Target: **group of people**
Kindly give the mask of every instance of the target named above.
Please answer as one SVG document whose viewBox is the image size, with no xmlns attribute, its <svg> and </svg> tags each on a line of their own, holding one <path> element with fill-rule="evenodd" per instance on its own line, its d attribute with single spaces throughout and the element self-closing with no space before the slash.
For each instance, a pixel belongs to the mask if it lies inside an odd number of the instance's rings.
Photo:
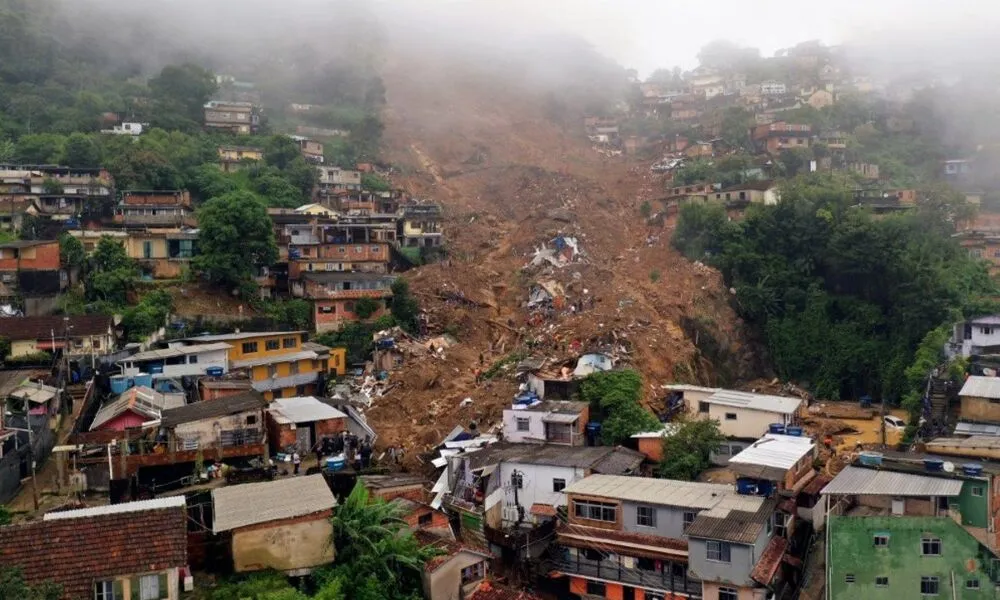
<svg viewBox="0 0 1000 600">
<path fill-rule="evenodd" d="M 374 450 L 371 438 L 367 436 L 362 440 L 356 435 L 344 430 L 340 435 L 324 437 L 317 441 L 311 449 L 316 456 L 318 467 L 323 468 L 323 458 L 343 454 L 346 464 L 351 465 L 360 470 L 369 468 L 372 464 Z M 399 465 L 403 462 L 405 451 L 401 444 L 390 445 L 386 453 L 390 464 Z M 301 466 L 302 458 L 297 447 L 291 449 L 291 461 L 293 465 L 293 474 L 298 476 Z"/>
</svg>

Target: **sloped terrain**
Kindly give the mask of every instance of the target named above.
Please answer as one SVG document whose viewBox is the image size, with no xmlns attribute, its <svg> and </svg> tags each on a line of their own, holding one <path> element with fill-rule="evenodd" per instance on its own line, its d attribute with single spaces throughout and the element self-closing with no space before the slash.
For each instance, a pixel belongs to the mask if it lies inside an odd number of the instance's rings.
<svg viewBox="0 0 1000 600">
<path fill-rule="evenodd" d="M 444 230 L 452 259 L 445 264 L 424 266 L 407 275 L 435 332 L 449 332 L 460 340 L 441 357 L 414 361 L 392 375 L 393 390 L 377 400 L 369 415 L 385 443 L 399 442 L 416 451 L 436 442 L 456 425 L 493 426 L 517 389 L 510 369 L 493 369 L 499 375 L 477 384 L 476 373 L 525 355 L 554 359 L 573 358 L 591 346 L 610 346 L 645 376 L 650 407 L 660 407 L 659 384 L 674 381 L 708 384 L 739 381 L 757 374 L 753 357 L 717 272 L 686 260 L 669 247 L 670 227 L 647 226 L 638 207 L 661 189 L 645 165 L 629 164 L 624 158 L 608 159 L 592 151 L 579 122 L 551 114 L 552 95 L 492 76 L 483 69 L 436 57 L 433 61 L 396 53 L 383 72 L 388 92 L 387 135 L 388 159 L 402 170 L 395 183 L 445 206 Z M 526 306 L 532 284 L 553 282 L 566 291 L 566 310 L 533 317 Z M 558 236 L 576 239 L 580 252 L 561 268 L 546 262 L 526 268 L 537 251 Z"/>
</svg>

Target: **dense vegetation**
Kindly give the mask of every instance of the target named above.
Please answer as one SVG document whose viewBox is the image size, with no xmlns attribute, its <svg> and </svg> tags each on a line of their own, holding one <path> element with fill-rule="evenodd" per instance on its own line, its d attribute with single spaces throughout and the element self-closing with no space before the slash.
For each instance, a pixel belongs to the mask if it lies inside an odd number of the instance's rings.
<svg viewBox="0 0 1000 600">
<path fill-rule="evenodd" d="M 967 211 L 962 197 L 943 189 L 928 189 L 915 212 L 878 217 L 853 204 L 848 186 L 833 177 L 810 176 L 783 183 L 781 204 L 774 206 L 750 206 L 743 221 L 729 221 L 721 207 L 691 205 L 683 207 L 672 243 L 689 257 L 706 260 L 721 270 L 727 285 L 734 289 L 737 311 L 763 338 L 781 377 L 807 382 L 818 396 L 826 398 L 857 397 L 866 393 L 899 402 L 915 385 L 905 370 L 914 363 L 915 351 L 929 332 L 964 315 L 988 310 L 995 287 L 982 263 L 971 258 L 951 237 L 954 221 Z"/>
<path fill-rule="evenodd" d="M 710 454 L 715 451 L 726 438 L 720 433 L 718 420 L 699 419 L 675 423 L 676 430 L 663 440 L 663 455 L 665 459 L 656 466 L 656 475 L 662 478 L 693 481 L 704 471 L 712 466 Z"/>
<path fill-rule="evenodd" d="M 633 370 L 594 372 L 580 382 L 580 399 L 591 404 L 591 420 L 602 422 L 602 442 L 607 445 L 617 445 L 627 441 L 633 434 L 659 430 L 663 425 L 642 404 L 642 379 L 640 374 Z"/>
</svg>

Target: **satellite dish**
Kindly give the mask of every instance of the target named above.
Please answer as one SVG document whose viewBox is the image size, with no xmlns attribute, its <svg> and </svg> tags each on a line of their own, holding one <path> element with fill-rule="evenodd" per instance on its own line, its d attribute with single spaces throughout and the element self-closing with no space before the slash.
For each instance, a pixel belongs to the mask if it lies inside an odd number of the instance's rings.
<svg viewBox="0 0 1000 600">
<path fill-rule="evenodd" d="M 943 463 L 943 468 L 945 472 L 950 473 L 954 472 L 955 468 L 955 466 L 952 462 L 948 461 L 947 461 Z"/>
</svg>

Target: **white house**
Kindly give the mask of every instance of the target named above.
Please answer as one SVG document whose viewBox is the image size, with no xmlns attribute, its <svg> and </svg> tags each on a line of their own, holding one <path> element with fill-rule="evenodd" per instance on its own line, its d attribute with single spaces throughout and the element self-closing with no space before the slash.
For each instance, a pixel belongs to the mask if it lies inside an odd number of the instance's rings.
<svg viewBox="0 0 1000 600">
<path fill-rule="evenodd" d="M 228 352 L 231 346 L 222 342 L 190 345 L 183 342 L 169 342 L 168 348 L 141 352 L 119 361 L 123 375 L 132 376 L 141 373 L 161 374 L 166 377 L 196 376 L 205 375 L 210 368 L 221 368 L 223 373 L 228 372 Z"/>
<path fill-rule="evenodd" d="M 775 96 L 785 95 L 787 92 L 787 87 L 785 83 L 772 80 L 761 82 L 760 89 L 761 94 Z"/>
<path fill-rule="evenodd" d="M 801 398 L 768 395 L 728 390 L 717 390 L 713 394 L 685 392 L 685 408 L 690 418 L 709 418 L 719 421 L 721 434 L 731 438 L 749 440 L 755 440 L 767 433 L 770 424 L 779 423 L 786 425 L 794 423 L 797 414 L 803 402 Z"/>
<path fill-rule="evenodd" d="M 552 443 L 568 445 L 583 445 L 585 441 L 585 429 L 589 416 L 589 403 L 583 402 L 550 400 L 537 402 L 530 405 L 516 403 L 503 411 L 503 435 L 505 440 L 514 443 Z"/>
<path fill-rule="evenodd" d="M 972 355 L 994 353 L 1000 350 L 1000 314 L 977 317 L 967 321 L 957 323 L 954 327 L 952 336 L 945 348 L 948 358 L 956 356 L 968 357 Z"/>
</svg>

